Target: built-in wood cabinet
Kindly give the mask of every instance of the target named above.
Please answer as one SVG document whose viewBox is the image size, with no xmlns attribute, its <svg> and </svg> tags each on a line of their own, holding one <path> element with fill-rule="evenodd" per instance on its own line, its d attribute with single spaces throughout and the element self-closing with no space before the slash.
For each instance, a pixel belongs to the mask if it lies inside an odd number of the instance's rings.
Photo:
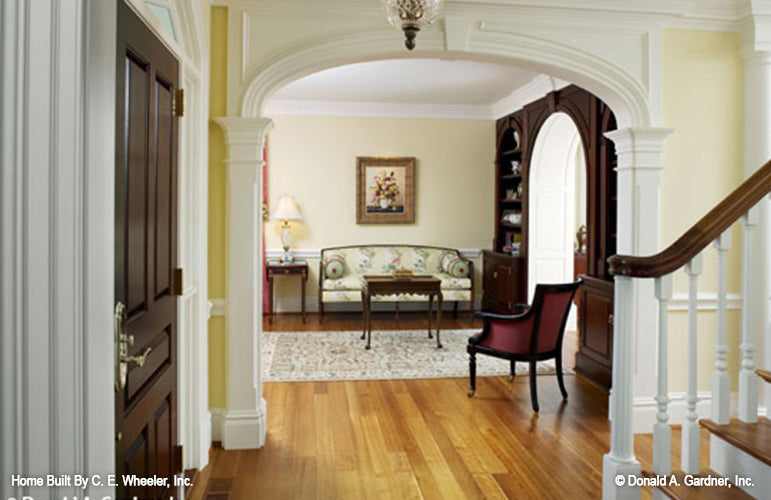
<svg viewBox="0 0 771 500">
<path fill-rule="evenodd" d="M 549 116 L 557 112 L 567 113 L 576 125 L 582 141 L 587 170 L 587 246 L 584 267 L 587 284 L 579 293 L 579 348 L 577 370 L 601 386 L 609 388 L 611 368 L 612 340 L 613 281 L 608 271 L 607 258 L 616 253 L 616 157 L 613 143 L 603 135 L 616 128 L 615 118 L 609 107 L 594 95 L 572 84 L 548 95 L 497 121 L 496 138 L 495 190 L 494 194 L 495 220 L 492 249 L 483 253 L 483 310 L 512 315 L 517 304 L 527 302 L 528 275 L 528 190 L 529 168 L 536 136 Z"/>
</svg>

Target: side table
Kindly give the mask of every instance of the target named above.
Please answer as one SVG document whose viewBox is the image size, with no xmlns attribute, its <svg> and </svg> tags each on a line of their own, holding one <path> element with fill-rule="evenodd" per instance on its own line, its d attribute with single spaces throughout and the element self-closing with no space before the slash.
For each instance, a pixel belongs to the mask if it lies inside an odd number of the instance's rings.
<svg viewBox="0 0 771 500">
<path fill-rule="evenodd" d="M 277 276 L 297 276 L 301 278 L 301 299 L 302 321 L 305 324 L 305 292 L 308 275 L 308 261 L 296 260 L 291 263 L 285 264 L 274 260 L 266 262 L 266 269 L 268 285 L 269 309 L 269 323 L 272 323 L 272 319 L 274 312 L 274 278 Z"/>
</svg>

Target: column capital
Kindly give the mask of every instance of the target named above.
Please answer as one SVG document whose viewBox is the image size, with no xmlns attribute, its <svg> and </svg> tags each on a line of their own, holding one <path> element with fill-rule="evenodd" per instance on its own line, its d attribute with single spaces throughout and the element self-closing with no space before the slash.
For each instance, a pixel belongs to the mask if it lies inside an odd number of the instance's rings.
<svg viewBox="0 0 771 500">
<path fill-rule="evenodd" d="M 237 145 L 251 144 L 260 145 L 262 142 L 266 133 L 272 128 L 273 124 L 272 120 L 265 118 L 233 117 L 216 117 L 211 120 L 220 126 L 225 133 L 226 144 L 231 145 Z"/>
<path fill-rule="evenodd" d="M 614 143 L 618 160 L 618 171 L 631 169 L 638 170 L 648 169 L 658 170 L 662 168 L 661 156 L 665 139 L 673 133 L 674 129 L 669 128 L 637 127 L 631 127 L 608 132 L 604 135 Z"/>
</svg>

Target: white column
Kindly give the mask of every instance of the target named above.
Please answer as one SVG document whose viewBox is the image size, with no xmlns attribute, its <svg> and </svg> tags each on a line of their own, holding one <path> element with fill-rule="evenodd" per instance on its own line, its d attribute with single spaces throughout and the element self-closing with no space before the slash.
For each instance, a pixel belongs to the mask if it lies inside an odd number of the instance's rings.
<svg viewBox="0 0 771 500">
<path fill-rule="evenodd" d="M 605 135 L 614 142 L 618 159 L 617 252 L 621 254 L 644 256 L 659 252 L 660 214 L 660 179 L 663 166 L 661 157 L 665 139 L 672 133 L 672 129 L 656 128 L 627 128 L 610 132 Z M 650 408 L 655 402 L 656 388 L 657 330 L 657 305 L 654 294 L 654 284 L 652 280 L 633 280 L 632 288 L 633 300 L 633 363 L 628 369 L 634 369 L 634 394 L 636 402 L 644 403 L 643 407 Z M 635 422 L 634 432 L 649 432 L 656 414 L 651 414 L 651 421 L 646 423 L 639 419 Z"/>
<path fill-rule="evenodd" d="M 745 179 L 771 158 L 771 64 L 771 13 L 768 0 L 748 2 L 751 14 L 742 34 L 743 42 L 741 49 L 744 69 L 744 92 L 743 169 Z M 756 280 L 749 296 L 744 295 L 745 307 L 750 304 L 754 311 L 752 320 L 756 326 L 753 335 L 757 352 L 762 354 L 757 364 L 762 367 L 771 368 L 771 261 L 771 219 L 768 199 L 757 204 L 758 225 L 750 263 L 755 275 L 764 278 Z M 763 405 L 768 409 L 771 405 L 771 384 L 761 384 L 765 388 Z"/>
<path fill-rule="evenodd" d="M 227 149 L 228 179 L 227 194 L 227 253 L 226 279 L 227 283 L 226 311 L 227 359 L 227 407 L 223 420 L 223 448 L 228 449 L 257 448 L 264 445 L 266 434 L 266 408 L 262 393 L 261 366 L 261 298 L 260 289 L 262 276 L 260 239 L 262 222 L 259 202 L 261 185 L 262 147 L 264 134 L 271 121 L 266 119 L 229 117 L 214 119 L 224 130 Z"/>
</svg>

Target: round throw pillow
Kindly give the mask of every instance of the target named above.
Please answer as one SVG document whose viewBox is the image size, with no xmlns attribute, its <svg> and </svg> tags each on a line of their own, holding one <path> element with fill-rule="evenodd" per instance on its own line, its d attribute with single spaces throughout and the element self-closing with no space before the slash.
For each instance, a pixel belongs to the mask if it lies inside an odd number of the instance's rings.
<svg viewBox="0 0 771 500">
<path fill-rule="evenodd" d="M 337 279 L 341 278 L 344 274 L 345 262 L 342 256 L 338 255 L 334 255 L 327 258 L 325 266 L 325 274 L 326 278 L 331 279 Z"/>
<path fill-rule="evenodd" d="M 469 262 L 461 258 L 455 253 L 447 252 L 440 258 L 440 265 L 443 271 L 456 278 L 464 278 L 469 276 Z"/>
<path fill-rule="evenodd" d="M 468 262 L 457 257 L 455 260 L 450 263 L 449 270 L 449 274 L 456 278 L 464 278 L 468 277 L 469 273 L 469 266 Z"/>
</svg>

